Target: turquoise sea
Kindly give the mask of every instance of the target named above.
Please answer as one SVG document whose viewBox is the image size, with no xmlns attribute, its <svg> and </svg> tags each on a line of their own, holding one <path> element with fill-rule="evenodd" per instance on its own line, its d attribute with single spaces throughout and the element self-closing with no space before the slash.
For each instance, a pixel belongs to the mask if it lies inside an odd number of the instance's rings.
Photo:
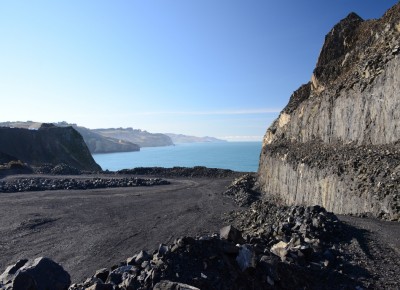
<svg viewBox="0 0 400 290">
<path fill-rule="evenodd" d="M 107 169 L 112 171 L 137 167 L 163 167 L 170 168 L 176 166 L 188 167 L 201 166 L 229 169 L 237 171 L 252 172 L 257 171 L 262 142 L 222 142 L 220 143 L 204 143 L 178 144 L 174 146 L 162 147 L 153 147 L 143 148 L 138 152 L 95 154 L 93 156 L 96 162 L 101 166 L 103 170 Z"/>
</svg>

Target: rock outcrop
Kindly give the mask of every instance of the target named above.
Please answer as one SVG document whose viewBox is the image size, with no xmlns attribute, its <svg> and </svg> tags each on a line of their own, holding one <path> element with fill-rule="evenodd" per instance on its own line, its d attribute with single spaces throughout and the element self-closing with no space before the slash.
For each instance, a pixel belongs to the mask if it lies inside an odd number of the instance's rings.
<svg viewBox="0 0 400 290">
<path fill-rule="evenodd" d="M 337 213 L 359 213 L 370 212 L 377 216 L 400 221 L 400 44 L 400 4 L 395 4 L 381 19 L 364 21 L 353 12 L 336 25 L 327 35 L 310 82 L 302 86 L 294 93 L 276 121 L 268 129 L 264 138 L 259 167 L 259 182 L 264 193 L 277 195 L 288 204 L 322 205 L 328 210 Z"/>
<path fill-rule="evenodd" d="M 37 130 L 33 130 L 17 128 L 12 128 L 0 127 L 0 151 L 6 154 L 14 157 L 33 166 L 40 166 L 47 164 L 57 165 L 63 163 L 81 170 L 90 171 L 100 171 L 101 167 L 95 162 L 88 149 L 81 135 L 76 130 L 71 127 L 60 128 L 50 124 L 44 124 Z"/>
</svg>

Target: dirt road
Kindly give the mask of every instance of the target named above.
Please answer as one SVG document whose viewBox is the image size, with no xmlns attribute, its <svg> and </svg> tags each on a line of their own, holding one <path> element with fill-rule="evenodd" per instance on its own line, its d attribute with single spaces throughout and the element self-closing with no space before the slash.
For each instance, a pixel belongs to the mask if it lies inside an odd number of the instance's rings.
<svg viewBox="0 0 400 290">
<path fill-rule="evenodd" d="M 98 269 L 116 264 L 143 249 L 152 250 L 158 247 L 159 243 L 171 243 L 175 238 L 186 235 L 217 232 L 222 225 L 221 214 L 235 208 L 231 200 L 224 197 L 220 194 L 233 178 L 217 179 L 198 179 L 169 179 L 171 185 L 148 187 L 124 188 L 90 190 L 48 191 L 13 193 L 0 193 L 0 271 L 3 272 L 6 266 L 22 258 L 49 257 L 61 264 L 71 275 L 74 282 L 82 280 L 92 275 Z"/>
</svg>

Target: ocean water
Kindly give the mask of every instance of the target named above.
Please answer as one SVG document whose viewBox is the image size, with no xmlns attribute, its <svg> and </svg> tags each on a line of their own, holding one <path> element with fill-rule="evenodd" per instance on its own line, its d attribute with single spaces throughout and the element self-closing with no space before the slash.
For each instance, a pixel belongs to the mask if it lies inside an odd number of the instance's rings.
<svg viewBox="0 0 400 290">
<path fill-rule="evenodd" d="M 262 144 L 261 142 L 222 142 L 220 143 L 204 143 L 178 144 L 174 146 L 141 148 L 141 151 L 137 152 L 112 153 L 102 154 L 94 154 L 93 156 L 96 162 L 101 166 L 103 170 L 107 169 L 112 171 L 137 167 L 163 167 L 170 168 L 176 166 L 188 167 L 201 166 L 229 169 L 237 171 L 249 172 L 253 172 L 257 171 Z"/>
</svg>

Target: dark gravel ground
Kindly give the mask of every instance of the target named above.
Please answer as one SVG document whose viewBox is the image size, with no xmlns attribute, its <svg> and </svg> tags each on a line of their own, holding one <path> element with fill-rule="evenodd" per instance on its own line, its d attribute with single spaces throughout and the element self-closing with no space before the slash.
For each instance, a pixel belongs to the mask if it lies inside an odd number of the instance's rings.
<svg viewBox="0 0 400 290">
<path fill-rule="evenodd" d="M 231 178 L 211 179 L 198 178 L 188 179 L 168 179 L 172 184 L 148 187 L 114 188 L 86 190 L 41 191 L 16 193 L 0 193 L 0 271 L 19 259 L 46 256 L 61 264 L 71 275 L 73 281 L 80 281 L 92 275 L 97 269 L 110 266 L 121 261 L 143 249 L 150 250 L 156 249 L 160 243 L 170 243 L 176 238 L 216 232 L 222 227 L 222 213 L 236 208 L 231 200 L 219 194 L 231 182 Z M 17 178 L 11 176 L 6 179 Z"/>
<path fill-rule="evenodd" d="M 343 243 L 343 256 L 348 262 L 344 264 L 343 271 L 351 272 L 351 275 L 357 280 L 362 282 L 365 288 L 372 289 L 400 289 L 400 223 L 384 221 L 374 218 L 363 218 L 340 215 L 339 218 L 344 224 L 341 239 L 347 242 Z"/>
</svg>

